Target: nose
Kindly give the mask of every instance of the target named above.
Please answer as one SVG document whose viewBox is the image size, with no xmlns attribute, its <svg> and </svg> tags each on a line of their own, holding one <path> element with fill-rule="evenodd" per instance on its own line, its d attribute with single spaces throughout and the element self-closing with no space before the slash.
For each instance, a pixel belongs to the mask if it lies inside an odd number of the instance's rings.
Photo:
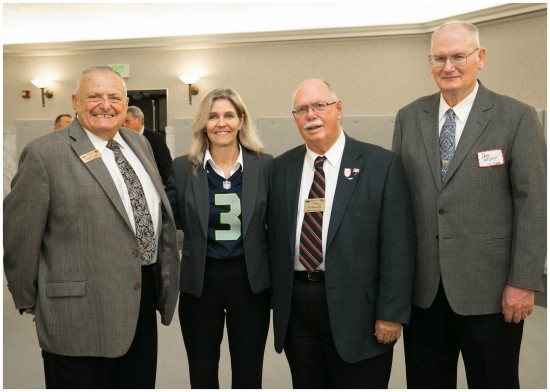
<svg viewBox="0 0 550 392">
<path fill-rule="evenodd" d="M 445 60 L 445 64 L 443 68 L 446 72 L 448 72 L 454 70 L 455 68 L 454 64 L 452 63 L 450 58 L 446 58 Z"/>
<path fill-rule="evenodd" d="M 309 119 L 313 119 L 317 117 L 317 114 L 313 108 L 314 107 L 307 107 L 306 118 Z"/>
<path fill-rule="evenodd" d="M 99 101 L 100 106 L 104 108 L 108 108 L 110 107 L 110 103 L 109 98 L 105 95 L 100 98 L 100 103 Z"/>
</svg>

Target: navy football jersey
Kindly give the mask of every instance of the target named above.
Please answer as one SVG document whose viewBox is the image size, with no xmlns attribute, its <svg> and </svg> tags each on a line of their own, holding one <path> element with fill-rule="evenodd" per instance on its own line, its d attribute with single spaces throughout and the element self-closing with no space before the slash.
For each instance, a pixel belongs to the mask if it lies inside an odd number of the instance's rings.
<svg viewBox="0 0 550 392">
<path fill-rule="evenodd" d="M 228 180 L 217 174 L 208 163 L 206 166 L 209 190 L 209 201 L 210 209 L 207 250 L 207 257 L 215 259 L 225 259 L 244 258 L 244 248 L 242 238 L 241 208 L 242 186 L 242 172 L 239 168 Z"/>
</svg>

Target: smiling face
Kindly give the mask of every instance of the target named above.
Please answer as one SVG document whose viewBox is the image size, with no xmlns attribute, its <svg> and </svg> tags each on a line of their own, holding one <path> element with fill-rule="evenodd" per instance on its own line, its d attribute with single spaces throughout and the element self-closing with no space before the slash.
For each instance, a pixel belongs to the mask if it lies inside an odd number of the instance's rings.
<svg viewBox="0 0 550 392">
<path fill-rule="evenodd" d="M 128 105 L 128 99 L 126 95 L 122 80 L 119 75 L 112 72 L 102 71 L 93 71 L 85 74 L 81 77 L 79 88 L 72 97 L 73 107 L 78 116 L 78 120 L 82 127 L 86 129 L 105 140 L 111 140 L 123 124 L 126 118 L 126 112 Z"/>
<path fill-rule="evenodd" d="M 306 114 L 299 116 L 295 115 L 294 118 L 300 133 L 302 137 L 310 149 L 316 153 L 321 155 L 328 151 L 336 141 L 340 134 L 340 121 L 342 113 L 342 102 L 335 97 L 324 82 L 320 80 L 309 80 L 302 83 L 297 89 L 294 95 L 293 106 L 295 108 L 306 106 L 310 106 L 316 103 L 330 103 L 336 101 L 336 103 L 328 106 L 322 111 L 316 111 L 308 107 Z"/>
<path fill-rule="evenodd" d="M 242 117 L 239 117 L 233 104 L 228 99 L 218 99 L 213 102 L 206 126 L 207 137 L 208 137 L 210 144 L 210 149 L 217 148 L 229 147 L 237 145 L 237 136 L 243 122 Z"/>
<path fill-rule="evenodd" d="M 459 54 L 466 55 L 473 53 L 468 57 L 465 64 L 460 66 L 454 66 L 448 58 L 442 68 L 434 67 L 430 65 L 430 69 L 435 81 L 447 103 L 452 107 L 456 105 L 470 94 L 474 90 L 477 80 L 477 75 L 484 65 L 486 52 L 486 48 L 480 48 L 475 52 L 471 53 L 477 48 L 476 44 L 473 40 L 472 36 L 468 29 L 461 25 L 450 25 L 436 32 L 433 38 L 432 45 L 432 56 L 438 56 L 449 57 Z"/>
</svg>

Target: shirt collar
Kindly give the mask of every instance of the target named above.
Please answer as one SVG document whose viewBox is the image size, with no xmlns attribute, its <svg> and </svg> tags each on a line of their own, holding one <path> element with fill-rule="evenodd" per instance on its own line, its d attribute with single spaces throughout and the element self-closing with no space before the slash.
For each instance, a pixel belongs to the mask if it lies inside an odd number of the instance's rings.
<svg viewBox="0 0 550 392">
<path fill-rule="evenodd" d="M 464 122 L 467 118 L 473 106 L 473 104 L 479 88 L 479 82 L 476 82 L 476 85 L 474 89 L 470 94 L 454 107 L 452 108 L 458 121 Z M 441 95 L 440 99 L 439 112 L 439 119 L 441 122 L 446 114 L 447 110 L 451 108 L 447 103 Z"/>
<path fill-rule="evenodd" d="M 340 128 L 340 134 L 337 140 L 332 146 L 324 155 L 331 166 L 336 167 L 340 164 L 341 159 L 345 145 L 345 135 L 342 128 Z M 314 169 L 314 160 L 320 155 L 317 153 L 312 151 L 306 144 L 306 148 L 307 150 L 305 159 L 306 159 L 308 163 L 308 167 L 312 170 Z"/>
<path fill-rule="evenodd" d="M 107 147 L 108 141 L 103 139 L 91 132 L 84 128 L 83 128 L 92 143 L 97 150 L 102 154 Z M 125 141 L 122 137 L 118 131 L 113 138 L 121 147 L 122 150 L 128 147 L 127 143 Z"/>
<path fill-rule="evenodd" d="M 217 168 L 220 170 L 216 165 L 213 160 L 209 150 L 208 148 L 205 152 L 204 162 L 203 164 L 203 168 L 206 168 L 207 163 L 211 163 L 212 168 Z M 233 169 L 237 169 L 240 165 L 241 171 L 242 171 L 244 167 L 243 162 L 243 158 L 241 145 L 239 144 L 238 143 L 239 150 L 239 154 L 237 159 L 235 163 L 234 164 Z"/>
</svg>

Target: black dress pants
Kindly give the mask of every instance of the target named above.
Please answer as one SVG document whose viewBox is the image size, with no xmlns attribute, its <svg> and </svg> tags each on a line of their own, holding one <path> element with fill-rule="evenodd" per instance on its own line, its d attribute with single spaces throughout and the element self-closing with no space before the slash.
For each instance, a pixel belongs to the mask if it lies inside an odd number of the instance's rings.
<svg viewBox="0 0 550 392">
<path fill-rule="evenodd" d="M 354 363 L 348 363 L 341 358 L 336 349 L 331 329 L 324 281 L 313 282 L 303 278 L 295 277 L 294 281 L 291 312 L 284 349 L 291 371 L 293 388 L 322 389 L 337 388 L 341 389 L 362 388 L 387 389 L 391 371 L 393 355 L 393 347 L 388 346 L 388 351 L 380 355 Z"/>
<path fill-rule="evenodd" d="M 46 388 L 51 389 L 62 389 L 66 388 L 81 389 L 113 389 L 118 388 L 131 389 L 144 388 L 151 389 L 155 388 L 157 361 L 157 350 L 158 342 L 155 303 L 154 278 L 152 266 L 142 267 L 142 277 L 140 311 L 136 330 L 133 341 L 128 352 L 119 358 L 91 357 L 76 357 L 53 354 L 42 350 L 44 365 Z"/>
<path fill-rule="evenodd" d="M 179 302 L 179 318 L 188 358 L 191 388 L 219 389 L 218 373 L 220 350 L 225 322 L 227 322 L 227 334 L 231 359 L 232 379 L 232 387 L 237 389 L 252 388 L 258 389 L 262 387 L 262 377 L 264 353 L 270 318 L 270 289 L 255 294 L 251 292 L 244 259 L 224 260 L 207 259 L 206 263 L 203 293 L 201 298 L 181 292 Z"/>
<path fill-rule="evenodd" d="M 407 384 L 407 388 L 424 388 L 457 389 L 457 365 L 460 351 L 463 358 L 467 378 L 468 388 L 480 389 L 484 388 L 501 389 L 519 388 L 519 379 L 518 375 L 519 357 L 524 321 L 518 324 L 506 323 L 501 313 L 475 316 L 462 316 L 453 312 L 447 300 L 441 282 L 433 304 L 426 310 L 413 305 L 409 326 L 404 328 L 404 342 Z"/>
</svg>

